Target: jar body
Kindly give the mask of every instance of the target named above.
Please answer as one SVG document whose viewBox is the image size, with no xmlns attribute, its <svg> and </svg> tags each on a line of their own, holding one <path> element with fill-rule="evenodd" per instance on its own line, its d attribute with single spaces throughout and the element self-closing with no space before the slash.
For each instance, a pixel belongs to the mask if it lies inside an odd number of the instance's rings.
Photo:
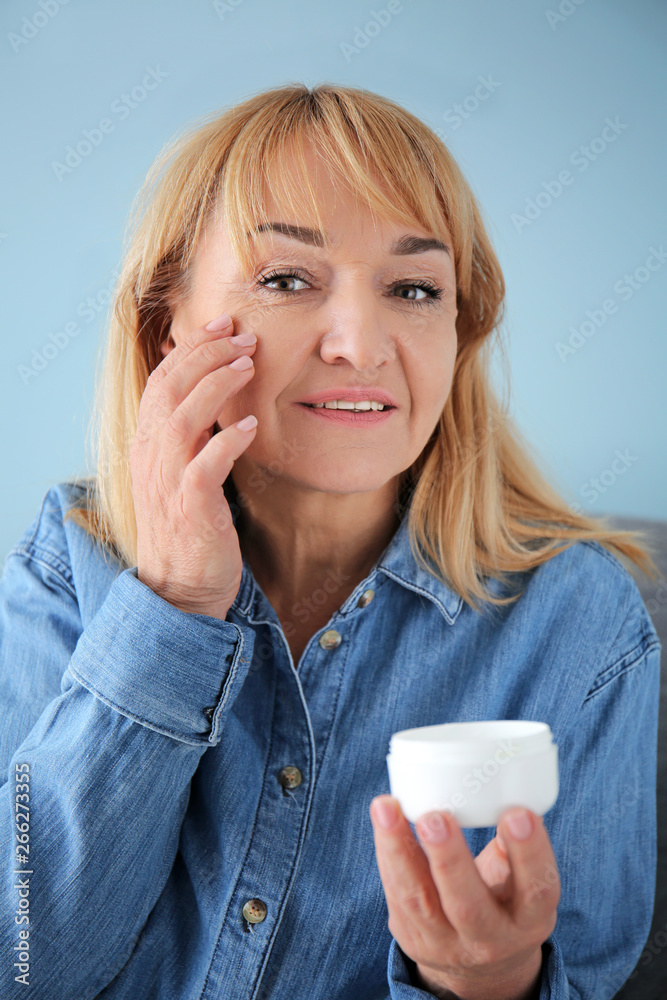
<svg viewBox="0 0 667 1000">
<path fill-rule="evenodd" d="M 399 802 L 404 815 L 412 824 L 425 813 L 432 810 L 452 812 L 461 828 L 496 827 L 503 813 L 512 806 L 524 807 L 541 816 L 555 804 L 558 794 L 558 755 L 548 725 L 531 722 L 530 736 L 525 722 L 519 719 L 514 727 L 511 720 L 489 722 L 488 731 L 495 739 L 479 739 L 485 723 L 453 724 L 450 731 L 456 742 L 448 742 L 448 726 L 424 727 L 424 739 L 420 741 L 418 728 L 392 736 L 390 752 L 386 757 L 391 793 Z M 464 734 L 467 725 L 472 738 L 466 742 Z M 498 740 L 500 731 L 505 736 Z"/>
</svg>

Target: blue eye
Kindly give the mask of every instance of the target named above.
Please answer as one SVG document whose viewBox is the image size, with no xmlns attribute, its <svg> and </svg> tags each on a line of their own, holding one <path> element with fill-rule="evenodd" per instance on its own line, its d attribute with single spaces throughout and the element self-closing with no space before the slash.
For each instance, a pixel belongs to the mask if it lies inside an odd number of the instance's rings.
<svg viewBox="0 0 667 1000">
<path fill-rule="evenodd" d="M 426 292 L 428 297 L 420 299 L 403 296 L 398 296 L 418 306 L 428 305 L 441 299 L 444 290 L 427 281 L 411 283 L 395 283 L 392 287 L 392 291 L 399 289 L 419 288 Z M 288 268 L 283 270 L 276 270 L 258 279 L 258 284 L 268 288 L 269 284 L 280 279 L 296 279 L 308 284 L 308 280 L 296 271 Z M 278 289 L 271 288 L 267 290 L 293 294 L 301 289 Z"/>
</svg>

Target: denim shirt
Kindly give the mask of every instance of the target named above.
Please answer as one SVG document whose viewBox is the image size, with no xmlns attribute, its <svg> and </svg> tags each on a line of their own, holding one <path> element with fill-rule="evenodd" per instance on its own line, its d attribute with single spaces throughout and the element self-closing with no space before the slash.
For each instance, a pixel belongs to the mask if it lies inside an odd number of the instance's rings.
<svg viewBox="0 0 667 1000">
<path fill-rule="evenodd" d="M 386 761 L 390 736 L 398 730 L 453 721 L 524 719 L 548 722 L 558 747 L 560 788 L 556 804 L 543 816 L 562 880 L 557 925 L 543 947 L 540 1000 L 613 998 L 636 965 L 650 931 L 657 865 L 656 784 L 660 643 L 633 578 L 616 558 L 595 542 L 579 542 L 517 579 L 523 594 L 515 604 L 478 613 L 418 564 L 410 551 L 406 517 L 371 571 L 309 642 L 295 666 L 279 621 L 245 561 L 238 595 L 225 621 L 176 609 L 137 579 L 137 566 L 124 569 L 79 527 L 61 516 L 85 487 L 64 481 L 48 489 L 37 515 L 5 560 L 0 585 L 0 840 L 2 855 L 0 996 L 65 1000 L 416 1000 L 433 994 L 411 985 L 415 967 L 388 930 L 388 911 L 376 860 L 369 806 L 373 797 L 390 791 Z M 473 857 L 496 835 L 494 827 L 462 831 Z M 318 641 L 331 628 L 341 637 L 337 645 Z M 494 580 L 494 594 L 511 593 Z"/>
</svg>

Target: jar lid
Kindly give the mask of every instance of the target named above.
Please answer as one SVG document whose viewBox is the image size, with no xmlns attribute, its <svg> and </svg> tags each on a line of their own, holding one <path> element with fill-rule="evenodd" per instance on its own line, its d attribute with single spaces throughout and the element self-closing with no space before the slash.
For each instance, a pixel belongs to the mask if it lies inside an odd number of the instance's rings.
<svg viewBox="0 0 667 1000">
<path fill-rule="evenodd" d="M 395 732 L 390 739 L 389 752 L 399 756 L 401 760 L 418 761 L 438 761 L 465 762 L 492 754 L 501 747 L 510 747 L 513 754 L 522 755 L 540 752 L 552 744 L 552 734 L 548 724 L 529 720 L 490 720 L 441 724 L 416 728 Z"/>
</svg>

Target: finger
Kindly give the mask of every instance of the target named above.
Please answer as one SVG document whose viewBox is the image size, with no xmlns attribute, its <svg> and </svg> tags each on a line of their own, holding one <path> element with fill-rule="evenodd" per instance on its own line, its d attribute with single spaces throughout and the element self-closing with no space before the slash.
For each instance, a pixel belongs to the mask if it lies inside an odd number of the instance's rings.
<svg viewBox="0 0 667 1000">
<path fill-rule="evenodd" d="M 171 371 L 189 353 L 202 343 L 229 338 L 235 330 L 231 317 L 229 322 L 218 330 L 212 331 L 206 330 L 205 326 L 198 327 L 188 333 L 185 337 L 181 338 L 179 344 L 175 345 L 162 362 L 154 369 L 157 373 L 159 368 L 163 377 Z"/>
<path fill-rule="evenodd" d="M 404 924 L 412 940 L 423 942 L 427 947 L 429 937 L 437 935 L 440 946 L 451 947 L 455 943 L 456 936 L 443 911 L 435 884 L 432 877 L 428 859 L 413 835 L 409 825 L 397 802 L 392 796 L 382 795 L 373 800 L 370 811 L 373 828 L 377 863 L 383 885 L 392 924 Z M 385 800 L 394 804 L 396 811 L 396 822 L 390 829 L 384 829 L 376 820 L 372 804 L 379 800 Z"/>
<path fill-rule="evenodd" d="M 560 880 L 556 860 L 549 837 L 541 817 L 529 810 L 514 808 L 503 813 L 500 826 L 507 849 L 511 871 L 510 878 L 512 898 L 509 909 L 513 920 L 520 929 L 549 926 L 553 922 L 555 927 L 555 913 L 560 897 Z M 532 829 L 528 837 L 524 839 L 517 838 L 508 824 L 508 818 L 527 814 L 531 821 Z"/>
<path fill-rule="evenodd" d="M 212 437 L 186 468 L 183 477 L 183 495 L 184 511 L 188 517 L 196 519 L 206 517 L 208 510 L 208 499 L 213 489 L 222 485 L 227 478 L 235 461 L 254 439 L 257 425 L 249 430 L 241 430 L 235 423 Z M 232 518 L 225 518 L 221 526 L 232 530 Z"/>
<path fill-rule="evenodd" d="M 242 355 L 249 355 L 255 350 L 256 344 L 246 345 L 235 345 L 229 336 L 217 339 L 205 341 L 189 348 L 189 343 L 182 342 L 168 357 L 172 357 L 176 350 L 181 350 L 180 361 L 178 357 L 169 372 L 160 376 L 159 371 L 161 365 L 151 373 L 147 384 L 148 404 L 164 422 L 174 410 L 190 393 L 205 376 L 230 363 Z"/>
<path fill-rule="evenodd" d="M 506 912 L 482 877 L 468 846 L 460 826 L 452 814 L 430 811 L 419 818 L 416 825 L 418 834 L 427 856 L 433 880 L 437 888 L 442 907 L 455 931 L 465 939 L 492 943 L 502 937 L 509 923 Z"/>
<path fill-rule="evenodd" d="M 174 410 L 206 374 L 228 363 L 240 354 L 252 352 L 255 346 L 240 346 L 232 343 L 231 336 L 234 327 L 230 326 L 220 331 L 207 331 L 203 328 L 198 328 L 188 334 L 150 374 L 140 403 L 139 423 L 153 435 L 166 421 Z"/>
<path fill-rule="evenodd" d="M 502 849 L 497 836 L 492 839 L 474 859 L 477 868 L 485 883 L 493 890 L 506 884 L 510 871 L 510 867 L 506 850 Z"/>
<path fill-rule="evenodd" d="M 163 435 L 169 455 L 168 463 L 164 462 L 166 480 L 175 475 L 179 482 L 184 469 L 201 450 L 197 445 L 203 434 L 211 428 L 228 400 L 252 379 L 254 368 L 251 358 L 244 359 L 242 364 L 250 362 L 247 368 L 236 369 L 226 365 L 203 377 L 182 403 L 174 410 L 164 426 Z M 167 465 L 171 472 L 171 477 L 167 471 Z"/>
</svg>

